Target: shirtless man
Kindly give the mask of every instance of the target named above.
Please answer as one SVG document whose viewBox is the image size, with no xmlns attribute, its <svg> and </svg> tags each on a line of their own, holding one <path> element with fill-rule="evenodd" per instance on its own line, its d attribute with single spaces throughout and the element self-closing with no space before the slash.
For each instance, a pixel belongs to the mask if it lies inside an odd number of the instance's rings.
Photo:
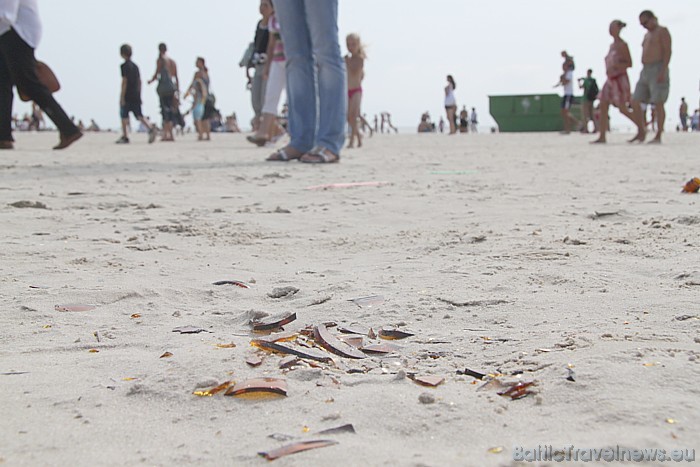
<svg viewBox="0 0 700 467">
<path fill-rule="evenodd" d="M 671 37 L 667 28 L 659 25 L 658 20 L 652 11 L 646 10 L 639 15 L 640 23 L 647 31 L 642 44 L 643 49 L 642 56 L 643 69 L 633 95 L 632 107 L 635 115 L 642 119 L 641 103 L 655 104 L 657 123 L 657 132 L 655 137 L 650 143 L 661 144 L 661 136 L 664 130 L 665 114 L 664 104 L 668 98 L 670 84 L 668 67 L 670 62 L 672 50 L 671 45 Z M 643 129 L 629 142 L 643 142 L 646 135 Z M 645 128 L 645 122 L 640 122 L 640 128 Z"/>
<path fill-rule="evenodd" d="M 173 125 L 179 112 L 176 108 L 178 102 L 179 86 L 179 82 L 176 63 L 167 54 L 167 46 L 162 42 L 159 46 L 159 55 L 156 65 L 156 70 L 153 76 L 148 82 L 149 85 L 158 79 L 157 91 L 160 101 L 161 111 L 163 119 L 163 132 L 162 141 L 174 141 L 173 132 Z"/>
</svg>

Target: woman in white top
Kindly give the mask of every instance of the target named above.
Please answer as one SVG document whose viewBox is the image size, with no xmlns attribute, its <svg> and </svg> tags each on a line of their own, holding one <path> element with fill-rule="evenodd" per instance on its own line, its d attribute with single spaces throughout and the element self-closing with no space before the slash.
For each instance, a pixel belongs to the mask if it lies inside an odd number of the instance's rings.
<svg viewBox="0 0 700 467">
<path fill-rule="evenodd" d="M 450 130 L 449 134 L 455 134 L 456 130 L 455 117 L 457 106 L 456 100 L 454 95 L 454 91 L 456 87 L 456 84 L 452 76 L 453 75 L 447 75 L 447 79 L 448 83 L 445 89 L 445 107 L 448 121 L 450 126 Z"/>
</svg>

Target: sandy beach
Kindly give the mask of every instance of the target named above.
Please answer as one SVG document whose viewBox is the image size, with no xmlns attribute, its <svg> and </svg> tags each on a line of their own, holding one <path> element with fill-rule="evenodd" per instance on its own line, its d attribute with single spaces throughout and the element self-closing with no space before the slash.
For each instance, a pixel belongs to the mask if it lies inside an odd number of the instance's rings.
<svg viewBox="0 0 700 467">
<path fill-rule="evenodd" d="M 268 465 L 260 454 L 297 441 L 329 439 L 337 444 L 272 460 L 271 465 L 511 466 L 514 446 L 673 448 L 700 448 L 700 263 L 700 195 L 680 194 L 683 183 L 700 173 L 697 134 L 666 134 L 664 146 L 626 145 L 627 134 L 610 134 L 608 146 L 589 146 L 591 136 L 550 134 L 380 135 L 365 139 L 365 148 L 344 151 L 341 164 L 264 163 L 270 150 L 251 147 L 243 135 L 214 135 L 211 143 L 195 142 L 192 134 L 175 143 L 146 144 L 146 135 L 133 135 L 131 145 L 115 146 L 116 134 L 89 134 L 65 152 L 51 152 L 57 134 L 17 134 L 16 150 L 0 153 L 0 302 L 4 311 L 0 316 L 0 465 Z M 329 353 L 330 363 L 301 360 L 288 369 L 278 367 L 285 356 L 253 348 L 250 320 L 295 311 L 297 319 L 283 328 L 288 332 L 330 322 L 329 331 L 358 322 L 378 333 L 385 325 L 414 335 L 390 341 L 363 336 L 363 344 L 391 343 L 398 346 L 393 353 L 353 360 Z M 192 394 L 228 381 L 241 382 L 258 377 L 283 378 L 288 396 L 257 400 Z M 466 368 L 504 383 L 533 382 L 532 393 L 515 401 L 466 373 Z M 424 387 L 410 379 L 415 375 L 444 377 L 439 387 Z M 360 307 L 350 299 L 380 295 L 372 307 Z M 316 434 L 350 423 L 356 433 Z M 295 287 L 299 292 L 272 299 L 274 288 Z M 59 311 L 74 304 L 94 305 L 91 311 Z M 212 284 L 224 280 L 244 281 L 250 288 Z M 205 330 L 185 335 L 172 331 L 187 325 Z M 256 368 L 245 362 L 252 354 L 263 358 Z M 318 185 L 366 183 L 362 186 L 322 188 Z"/>
</svg>

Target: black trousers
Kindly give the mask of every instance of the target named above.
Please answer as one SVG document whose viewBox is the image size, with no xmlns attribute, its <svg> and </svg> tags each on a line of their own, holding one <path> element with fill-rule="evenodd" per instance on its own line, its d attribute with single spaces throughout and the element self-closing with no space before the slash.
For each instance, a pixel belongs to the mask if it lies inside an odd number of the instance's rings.
<svg viewBox="0 0 700 467">
<path fill-rule="evenodd" d="M 36 61 L 33 49 L 12 29 L 0 36 L 0 141 L 13 141 L 11 130 L 13 95 L 13 86 L 15 86 L 34 101 L 54 123 L 63 136 L 70 136 L 79 131 L 53 97 L 49 90 L 40 82 L 36 74 Z"/>
</svg>

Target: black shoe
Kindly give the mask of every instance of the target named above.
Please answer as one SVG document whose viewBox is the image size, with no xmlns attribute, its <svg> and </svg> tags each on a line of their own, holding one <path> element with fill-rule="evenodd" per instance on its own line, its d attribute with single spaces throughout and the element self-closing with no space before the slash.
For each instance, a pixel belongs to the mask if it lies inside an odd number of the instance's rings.
<svg viewBox="0 0 700 467">
<path fill-rule="evenodd" d="M 119 140 L 116 141 L 116 144 L 126 144 L 130 143 L 129 139 L 125 137 L 122 136 Z"/>
</svg>

